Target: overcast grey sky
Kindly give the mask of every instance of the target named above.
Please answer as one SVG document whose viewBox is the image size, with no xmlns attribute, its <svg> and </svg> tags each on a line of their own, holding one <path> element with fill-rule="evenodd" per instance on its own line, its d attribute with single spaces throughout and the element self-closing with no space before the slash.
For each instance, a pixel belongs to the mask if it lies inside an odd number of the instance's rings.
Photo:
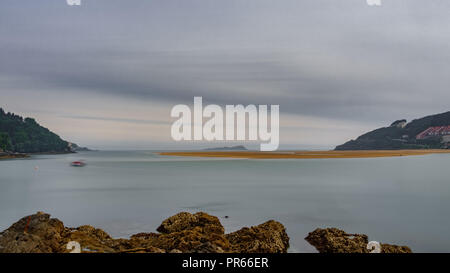
<svg viewBox="0 0 450 273">
<path fill-rule="evenodd" d="M 80 7 L 69 7 L 64 0 L 2 0 L 0 12 L 0 107 L 18 114 L 35 117 L 40 123 L 68 140 L 98 148 L 178 148 L 182 144 L 174 144 L 170 137 L 170 108 L 177 103 L 192 104 L 193 96 L 203 96 L 205 103 L 226 104 L 280 104 L 280 148 L 331 148 L 374 128 L 387 125 L 395 119 L 405 118 L 409 119 L 449 110 L 450 92 L 450 2 L 446 0 L 382 0 L 382 7 L 370 7 L 363 0 L 83 0 Z"/>
</svg>

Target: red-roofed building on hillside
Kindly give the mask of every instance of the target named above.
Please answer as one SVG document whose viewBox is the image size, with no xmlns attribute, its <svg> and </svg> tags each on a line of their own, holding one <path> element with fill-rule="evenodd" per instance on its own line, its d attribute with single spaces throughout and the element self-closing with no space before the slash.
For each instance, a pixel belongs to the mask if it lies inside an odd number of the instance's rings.
<svg viewBox="0 0 450 273">
<path fill-rule="evenodd" d="M 450 135 L 450 126 L 436 126 L 434 127 L 430 127 L 424 131 L 420 133 L 416 136 L 416 139 L 425 139 L 431 137 L 443 136 Z"/>
</svg>

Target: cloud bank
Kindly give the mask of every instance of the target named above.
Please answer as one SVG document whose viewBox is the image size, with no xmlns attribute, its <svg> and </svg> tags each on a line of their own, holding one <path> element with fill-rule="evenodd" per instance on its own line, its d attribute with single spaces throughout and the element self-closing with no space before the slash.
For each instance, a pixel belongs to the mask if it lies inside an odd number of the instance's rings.
<svg viewBox="0 0 450 273">
<path fill-rule="evenodd" d="M 138 148 L 179 147 L 170 140 L 170 108 L 177 103 L 191 104 L 194 96 L 202 96 L 207 104 L 280 104 L 281 147 L 332 147 L 375 127 L 384 126 L 399 118 L 409 119 L 448 110 L 450 59 L 449 53 L 450 33 L 445 28 L 450 22 L 446 11 L 450 8 L 448 1 L 430 1 L 408 0 L 384 1 L 382 7 L 370 7 L 362 0 L 335 1 L 331 0 L 287 0 L 283 1 L 253 0 L 202 1 L 198 0 L 156 0 L 152 1 L 84 0 L 81 7 L 70 7 L 63 1 L 27 1 L 5 0 L 0 11 L 0 91 L 3 107 L 7 110 L 34 117 L 66 139 L 101 148 Z"/>
</svg>

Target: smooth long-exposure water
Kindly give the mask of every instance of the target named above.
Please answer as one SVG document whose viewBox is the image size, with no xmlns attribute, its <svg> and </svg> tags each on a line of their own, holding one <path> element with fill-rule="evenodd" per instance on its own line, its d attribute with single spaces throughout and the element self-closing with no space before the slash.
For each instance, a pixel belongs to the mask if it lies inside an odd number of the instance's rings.
<svg viewBox="0 0 450 273">
<path fill-rule="evenodd" d="M 403 157 L 356 159 L 313 159 L 257 160 L 165 157 L 150 151 L 140 151 L 114 152 L 102 151 L 57 155 L 39 155 L 26 159 L 6 160 L 0 161 L 0 231 L 5 229 L 22 217 L 40 211 L 44 211 L 63 221 L 66 226 L 92 225 L 103 229 L 115 237 L 127 237 L 133 233 L 154 231 L 164 219 L 180 211 L 204 211 L 219 217 L 228 233 L 244 226 L 258 225 L 270 219 L 278 220 L 285 225 L 291 240 L 290 252 L 316 252 L 303 238 L 317 227 L 337 227 L 351 233 L 363 233 L 369 235 L 369 240 L 410 246 L 415 252 L 450 252 L 450 220 L 447 213 L 450 208 L 450 154 Z M 88 165 L 82 168 L 70 167 L 70 161 L 85 159 Z"/>
</svg>

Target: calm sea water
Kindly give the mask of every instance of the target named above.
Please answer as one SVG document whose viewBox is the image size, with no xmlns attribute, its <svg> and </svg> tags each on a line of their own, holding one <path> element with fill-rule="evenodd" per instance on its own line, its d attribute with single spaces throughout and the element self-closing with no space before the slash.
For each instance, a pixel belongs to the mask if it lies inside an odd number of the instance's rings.
<svg viewBox="0 0 450 273">
<path fill-rule="evenodd" d="M 291 241 L 290 252 L 312 252 L 316 250 L 302 239 L 317 227 L 337 227 L 352 233 L 366 233 L 370 240 L 407 245 L 417 252 L 450 252 L 450 217 L 450 154 L 389 158 L 353 159 L 265 160 L 219 159 L 164 157 L 149 151 L 131 152 L 108 152 L 104 151 L 61 155 L 40 155 L 27 159 L 0 161 L 0 230 L 4 230 L 21 217 L 39 211 L 45 211 L 62 220 L 66 226 L 92 225 L 103 229 L 115 237 L 127 237 L 133 233 L 154 231 L 165 218 L 181 211 L 204 211 L 220 217 L 228 233 L 244 226 L 257 225 L 272 218 L 286 225 Z M 84 158 L 89 165 L 82 168 L 69 167 L 69 162 Z"/>
</svg>

